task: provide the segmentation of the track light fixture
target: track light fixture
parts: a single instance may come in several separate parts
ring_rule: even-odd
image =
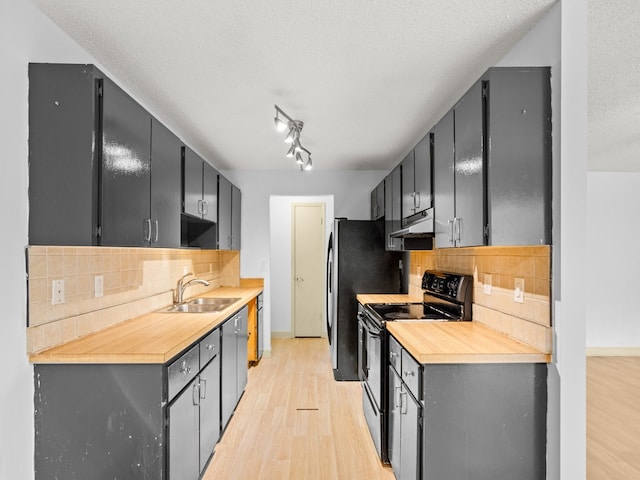
[[[308,171],[312,169],[311,153],[300,144],[300,134],[304,124],[302,121],[293,119],[289,116],[281,109],[276,105],[274,105],[276,112],[274,119],[276,130],[282,132],[288,128],[289,130],[284,140],[287,143],[292,144],[285,155],[290,158],[295,157],[297,163],[300,167],[300,169]],[[307,160],[303,160],[302,152],[307,153]]]

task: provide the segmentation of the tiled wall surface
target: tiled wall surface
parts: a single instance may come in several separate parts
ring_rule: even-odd
[[[421,280],[424,270],[433,269],[473,275],[474,281],[473,320],[487,325],[510,336],[547,352],[552,351],[551,305],[550,300],[551,284],[551,246],[528,246],[526,247],[482,247],[437,249],[430,251],[411,251],[411,267],[409,293],[418,297],[422,296]],[[516,278],[524,279],[524,302],[520,303],[514,301],[514,286]],[[484,287],[489,275],[491,276],[491,294],[485,294]]]
[[[139,248],[70,247],[32,246],[27,248],[28,274],[28,353],[36,352],[102,329],[125,320],[159,309],[172,303],[176,281],[187,271],[211,282],[209,287],[194,284],[187,292],[187,297],[223,286],[239,286],[239,251]],[[65,304],[52,305],[52,281],[64,279]],[[99,274],[103,276],[103,297],[96,297],[94,289],[95,279]]]

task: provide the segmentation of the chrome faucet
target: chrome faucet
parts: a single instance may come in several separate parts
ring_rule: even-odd
[[[176,288],[174,294],[174,304],[182,304],[184,292],[188,286],[196,283],[208,286],[211,284],[207,281],[199,278],[194,278],[185,283],[184,282],[185,278],[189,276],[193,275],[193,273],[187,273],[180,278],[177,282]]]

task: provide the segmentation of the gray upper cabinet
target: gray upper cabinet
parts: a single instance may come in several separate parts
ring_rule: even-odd
[[[152,121],[151,136],[151,209],[150,218],[151,232],[148,243],[153,246],[168,248],[176,248],[180,246],[181,237],[180,214],[181,205],[180,198],[180,160],[182,143],[178,137],[162,124],[155,117]]]
[[[183,165],[183,212],[194,217],[213,222],[218,221],[217,196],[218,198],[217,185],[217,177],[218,173],[209,163],[205,161],[190,148],[184,146]]]
[[[180,159],[179,140],[120,88],[92,65],[30,64],[29,117],[30,136],[29,173],[29,244],[64,245],[153,246],[178,247],[180,243],[179,219]]]
[[[241,191],[227,179],[223,176],[219,174],[218,181],[218,248],[221,250],[240,250],[241,238],[240,227],[241,229]]]
[[[383,218],[385,215],[385,181],[383,180],[371,191],[371,200],[370,207],[371,211],[370,216],[371,220],[377,220]]]
[[[103,153],[101,179],[101,245],[116,246],[145,246],[150,241],[152,234],[150,215],[150,185],[151,165],[150,156],[151,134],[151,115],[109,79],[105,77],[103,81],[102,116],[102,149]]]
[[[433,152],[435,233],[436,247],[469,246],[484,245],[484,227],[485,223],[484,208],[483,100],[482,89],[482,82],[478,81],[465,95],[461,100],[434,128],[434,143]]]
[[[401,163],[402,167],[402,227],[408,225],[423,217],[420,213],[432,207],[431,166],[431,135],[427,134],[409,154],[405,157]]]
[[[29,64],[29,245],[76,245],[85,246],[98,245],[98,181],[101,161],[99,128],[101,122],[99,94],[99,80],[104,77],[101,72],[91,65]]]
[[[391,233],[401,228],[401,206],[402,196],[401,187],[402,183],[401,172],[401,166],[397,165],[385,179],[385,226],[386,250],[398,251],[403,249],[403,239],[391,237]]]
[[[550,77],[549,67],[536,68],[492,68],[485,77],[487,120],[487,199],[489,244],[494,245],[531,245],[551,243],[551,132]]]

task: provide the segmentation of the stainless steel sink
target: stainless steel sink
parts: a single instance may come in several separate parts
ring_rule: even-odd
[[[187,304],[198,305],[219,305],[225,307],[240,300],[240,297],[236,298],[232,297],[231,298],[213,297],[200,297],[189,301]]]
[[[223,310],[227,307],[241,298],[200,297],[189,301],[189,302],[176,305],[162,311],[168,313],[203,313],[218,312]]]

